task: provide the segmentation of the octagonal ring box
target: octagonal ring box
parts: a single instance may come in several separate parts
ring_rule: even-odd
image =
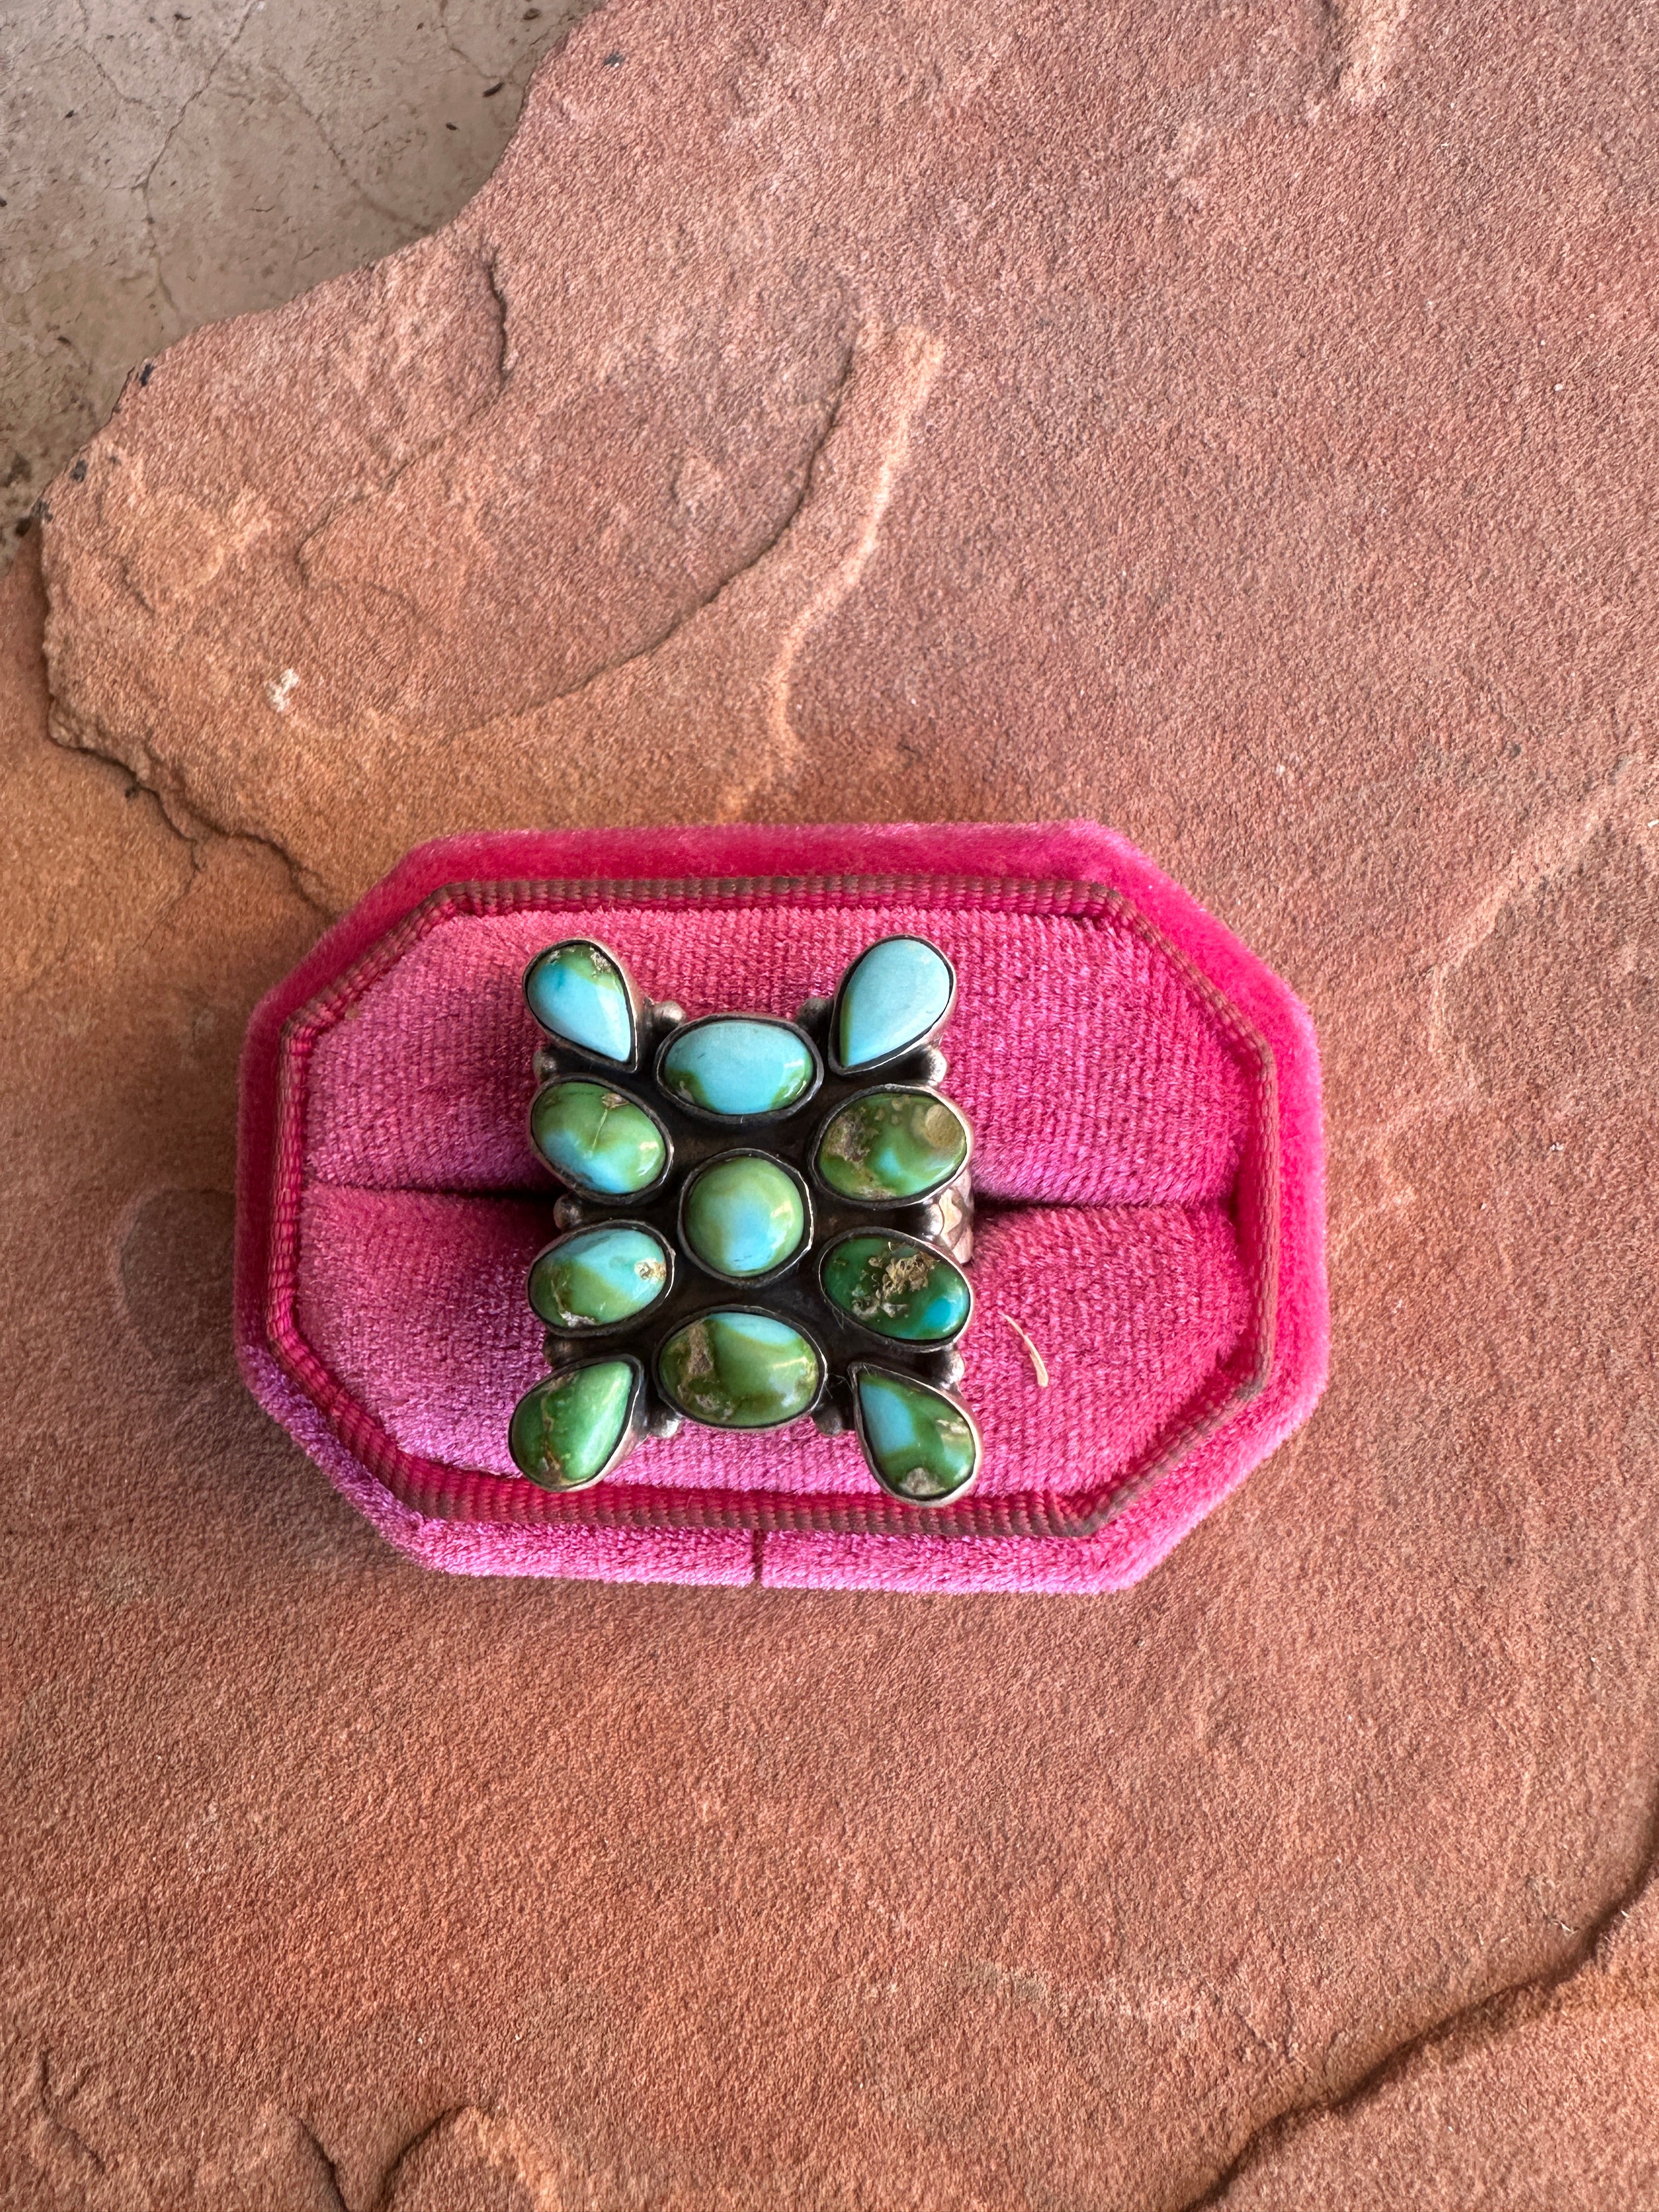
[[[1323,1383],[1328,1344],[1318,1066],[1312,1024],[1283,981],[1121,838],[1093,824],[522,831],[453,838],[416,849],[256,1009],[244,1050],[239,1166],[236,1336],[252,1392],[388,1540],[426,1565],[459,1572],[935,1591],[1098,1592],[1136,1580],[1309,1413]],[[943,1037],[948,1088],[975,1127],[975,1316],[959,1346],[985,1455],[973,1490],[943,1507],[915,1507],[873,1484],[854,1436],[823,1437],[806,1419],[760,1436],[684,1425],[672,1438],[652,1438],[591,1490],[549,1492],[517,1473],[506,1445],[514,1401],[547,1371],[541,1327],[525,1296],[529,1263],[552,1236],[556,1188],[526,1135],[538,1034],[520,988],[528,960],[556,939],[592,938],[616,951],[647,994],[686,1009],[793,1015],[877,938],[901,933],[932,939],[957,967],[959,998]]]

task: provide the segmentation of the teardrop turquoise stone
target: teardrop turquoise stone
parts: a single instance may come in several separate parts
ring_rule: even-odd
[[[659,1065],[659,1081],[670,1094],[706,1111],[728,1116],[749,1116],[782,1112],[810,1089],[814,1073],[812,1056],[803,1039],[782,1024],[749,1018],[721,1018],[691,1026],[672,1037]]]
[[[694,1255],[715,1272],[734,1277],[761,1276],[782,1265],[799,1248],[805,1233],[805,1212],[800,1189],[793,1177],[770,1159],[745,1155],[714,1162],[696,1174],[687,1187],[681,1218],[684,1239]]]
[[[601,1056],[625,1064],[633,1052],[633,1014],[627,986],[616,963],[598,946],[583,940],[570,940],[548,948],[532,963],[525,980],[526,998],[535,1018],[553,1036]]]
[[[851,1101],[832,1116],[819,1143],[817,1165],[825,1182],[841,1195],[867,1202],[896,1201],[927,1195],[952,1180],[966,1159],[969,1144],[967,1127],[949,1103],[929,1092],[890,1088]]]
[[[681,1328],[668,1339],[659,1356],[659,1370],[665,1391],[675,1406],[692,1419],[720,1428],[754,1429],[775,1426],[804,1413],[816,1398],[822,1376],[819,1357],[806,1338],[784,1322],[764,1316],[729,1312],[710,1314]]]
[[[615,1326],[642,1312],[665,1293],[669,1278],[668,1255],[659,1239],[645,1231],[617,1226],[581,1231],[551,1245],[535,1260],[529,1279],[529,1298],[534,1311],[552,1328],[565,1329]]]
[[[869,1065],[923,1039],[944,1016],[951,999],[951,973],[948,963],[934,946],[916,938],[896,937],[876,943],[861,956],[848,974],[841,993],[837,1027],[837,1054],[842,1067],[852,1068]]]
[[[974,1425],[960,1407],[931,1387],[894,1376],[865,1370],[856,1381],[866,1454],[878,1480],[893,1494],[913,1503],[938,1504],[960,1492],[973,1479],[979,1463],[979,1443]]]
[[[560,1491],[579,1488],[598,1478],[618,1446],[626,1422],[635,1370],[625,1360],[601,1361],[554,1375],[528,1392],[516,1406],[509,1429],[509,1451],[520,1471],[541,1487]]]
[[[944,1345],[960,1332],[969,1318],[972,1301],[966,1278],[951,1261],[917,1244],[889,1235],[872,1234],[845,1237],[825,1255],[821,1275],[825,1293],[836,1305],[875,1333],[896,1340],[927,1345]]]
[[[666,1164],[667,1148],[662,1132],[638,1104],[600,1083],[575,1079],[547,1084],[537,1095],[532,1108],[532,1139],[550,1165],[574,1186],[602,1196],[629,1196],[655,1183]]]

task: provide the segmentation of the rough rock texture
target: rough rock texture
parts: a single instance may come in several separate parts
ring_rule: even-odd
[[[106,417],[127,374],[202,320],[274,306],[306,287],[411,240],[454,213],[489,171],[511,131],[533,62],[592,1],[586,0],[192,0],[185,7],[143,8],[131,0],[0,0],[0,568],[28,528],[34,499]]]
[[[1650,2204],[1658,1952],[1642,1888],[1655,1848],[1656,902],[1652,25],[1619,9],[1199,8],[713,7],[611,6],[544,70],[499,177],[449,232],[270,317],[204,333],[168,354],[49,498],[51,744],[33,569],[6,590],[7,1268],[4,2192],[21,2206],[876,2208]],[[432,1581],[380,1548],[234,1386],[225,1317],[233,1060],[241,1014],[315,928],[415,836],[483,821],[1064,813],[1111,819],[1236,927],[1314,1006],[1326,1051],[1332,1180],[1334,1375],[1315,1423],[1121,1601],[927,1600]]]

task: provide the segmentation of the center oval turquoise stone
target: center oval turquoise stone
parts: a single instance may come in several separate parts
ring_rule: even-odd
[[[681,1218],[684,1240],[696,1258],[717,1273],[738,1278],[763,1275],[783,1265],[799,1248],[806,1232],[805,1210],[800,1189],[793,1177],[769,1158],[743,1155],[714,1162],[692,1177],[685,1192]]]
[[[866,1455],[878,1480],[893,1494],[915,1504],[940,1504],[965,1488],[977,1471],[981,1449],[975,1425],[961,1407],[932,1387],[888,1373],[863,1370],[857,1376],[859,1410]]]
[[[556,1373],[528,1392],[515,1407],[509,1430],[509,1451],[520,1471],[541,1487],[558,1491],[575,1489],[598,1479],[617,1450],[626,1425],[636,1369],[629,1361],[613,1358]]]
[[[931,1346],[946,1344],[964,1328],[972,1305],[967,1279],[949,1259],[919,1244],[892,1236],[874,1233],[846,1237],[833,1245],[824,1257],[821,1278],[824,1292],[831,1302],[872,1332],[896,1340]]]
[[[819,1354],[804,1335],[784,1322],[764,1316],[735,1312],[709,1314],[675,1332],[662,1346],[658,1361],[659,1378],[666,1395],[683,1413],[700,1422],[723,1428],[758,1429],[778,1425],[805,1412],[817,1396],[823,1376]]]
[[[848,1102],[830,1118],[819,1143],[816,1165],[825,1182],[841,1195],[867,1203],[893,1202],[925,1197],[952,1180],[965,1162],[969,1145],[966,1125],[947,1101],[927,1091],[880,1090]]]
[[[533,1100],[531,1120],[532,1139],[539,1152],[557,1174],[578,1188],[605,1197],[632,1195],[655,1184],[668,1162],[666,1138],[640,1105],[599,1082],[567,1078],[545,1085]]]
[[[805,1041],[786,1024],[753,1018],[720,1017],[691,1025],[670,1038],[658,1066],[662,1088],[688,1104],[722,1116],[756,1116],[783,1112],[810,1091],[815,1072],[812,1054]]]
[[[529,1279],[529,1299],[537,1315],[550,1326],[562,1330],[613,1327],[641,1314],[665,1292],[670,1275],[669,1255],[660,1239],[647,1231],[619,1225],[580,1231],[546,1248],[533,1262]]]
[[[523,989],[532,1013],[544,1028],[558,1038],[618,1063],[629,1062],[633,1054],[634,1026],[632,1006],[626,982],[616,963],[599,946],[585,940],[570,940],[548,948],[534,960],[526,975]]]
[[[836,1051],[842,1066],[850,1069],[870,1065],[923,1039],[944,1016],[951,1002],[953,980],[949,964],[937,949],[921,939],[901,936],[882,940],[866,950],[851,969],[841,990],[837,1018]]]

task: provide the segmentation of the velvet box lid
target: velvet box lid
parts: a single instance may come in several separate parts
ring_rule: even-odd
[[[386,1538],[422,1564],[454,1571],[935,1590],[1102,1590],[1133,1582],[1309,1413],[1323,1383],[1328,1343],[1317,1054],[1309,1017],[1273,972],[1122,839],[1092,824],[511,831],[421,847],[337,923],[254,1013],[244,1053],[239,1168],[236,1337],[248,1387]],[[956,963],[961,994],[946,1032],[950,1090],[975,1126],[975,1316],[960,1346],[986,1455],[975,1489],[945,1508],[917,1509],[875,1488],[853,1437],[823,1438],[805,1420],[761,1437],[694,1427],[647,1443],[593,1490],[553,1494],[518,1475],[505,1447],[512,1405],[546,1367],[524,1279],[552,1228],[556,1189],[525,1134],[537,1030],[519,990],[526,962],[554,938],[590,935],[615,947],[648,993],[706,1012],[793,1012],[875,937],[903,931],[932,938]]]

